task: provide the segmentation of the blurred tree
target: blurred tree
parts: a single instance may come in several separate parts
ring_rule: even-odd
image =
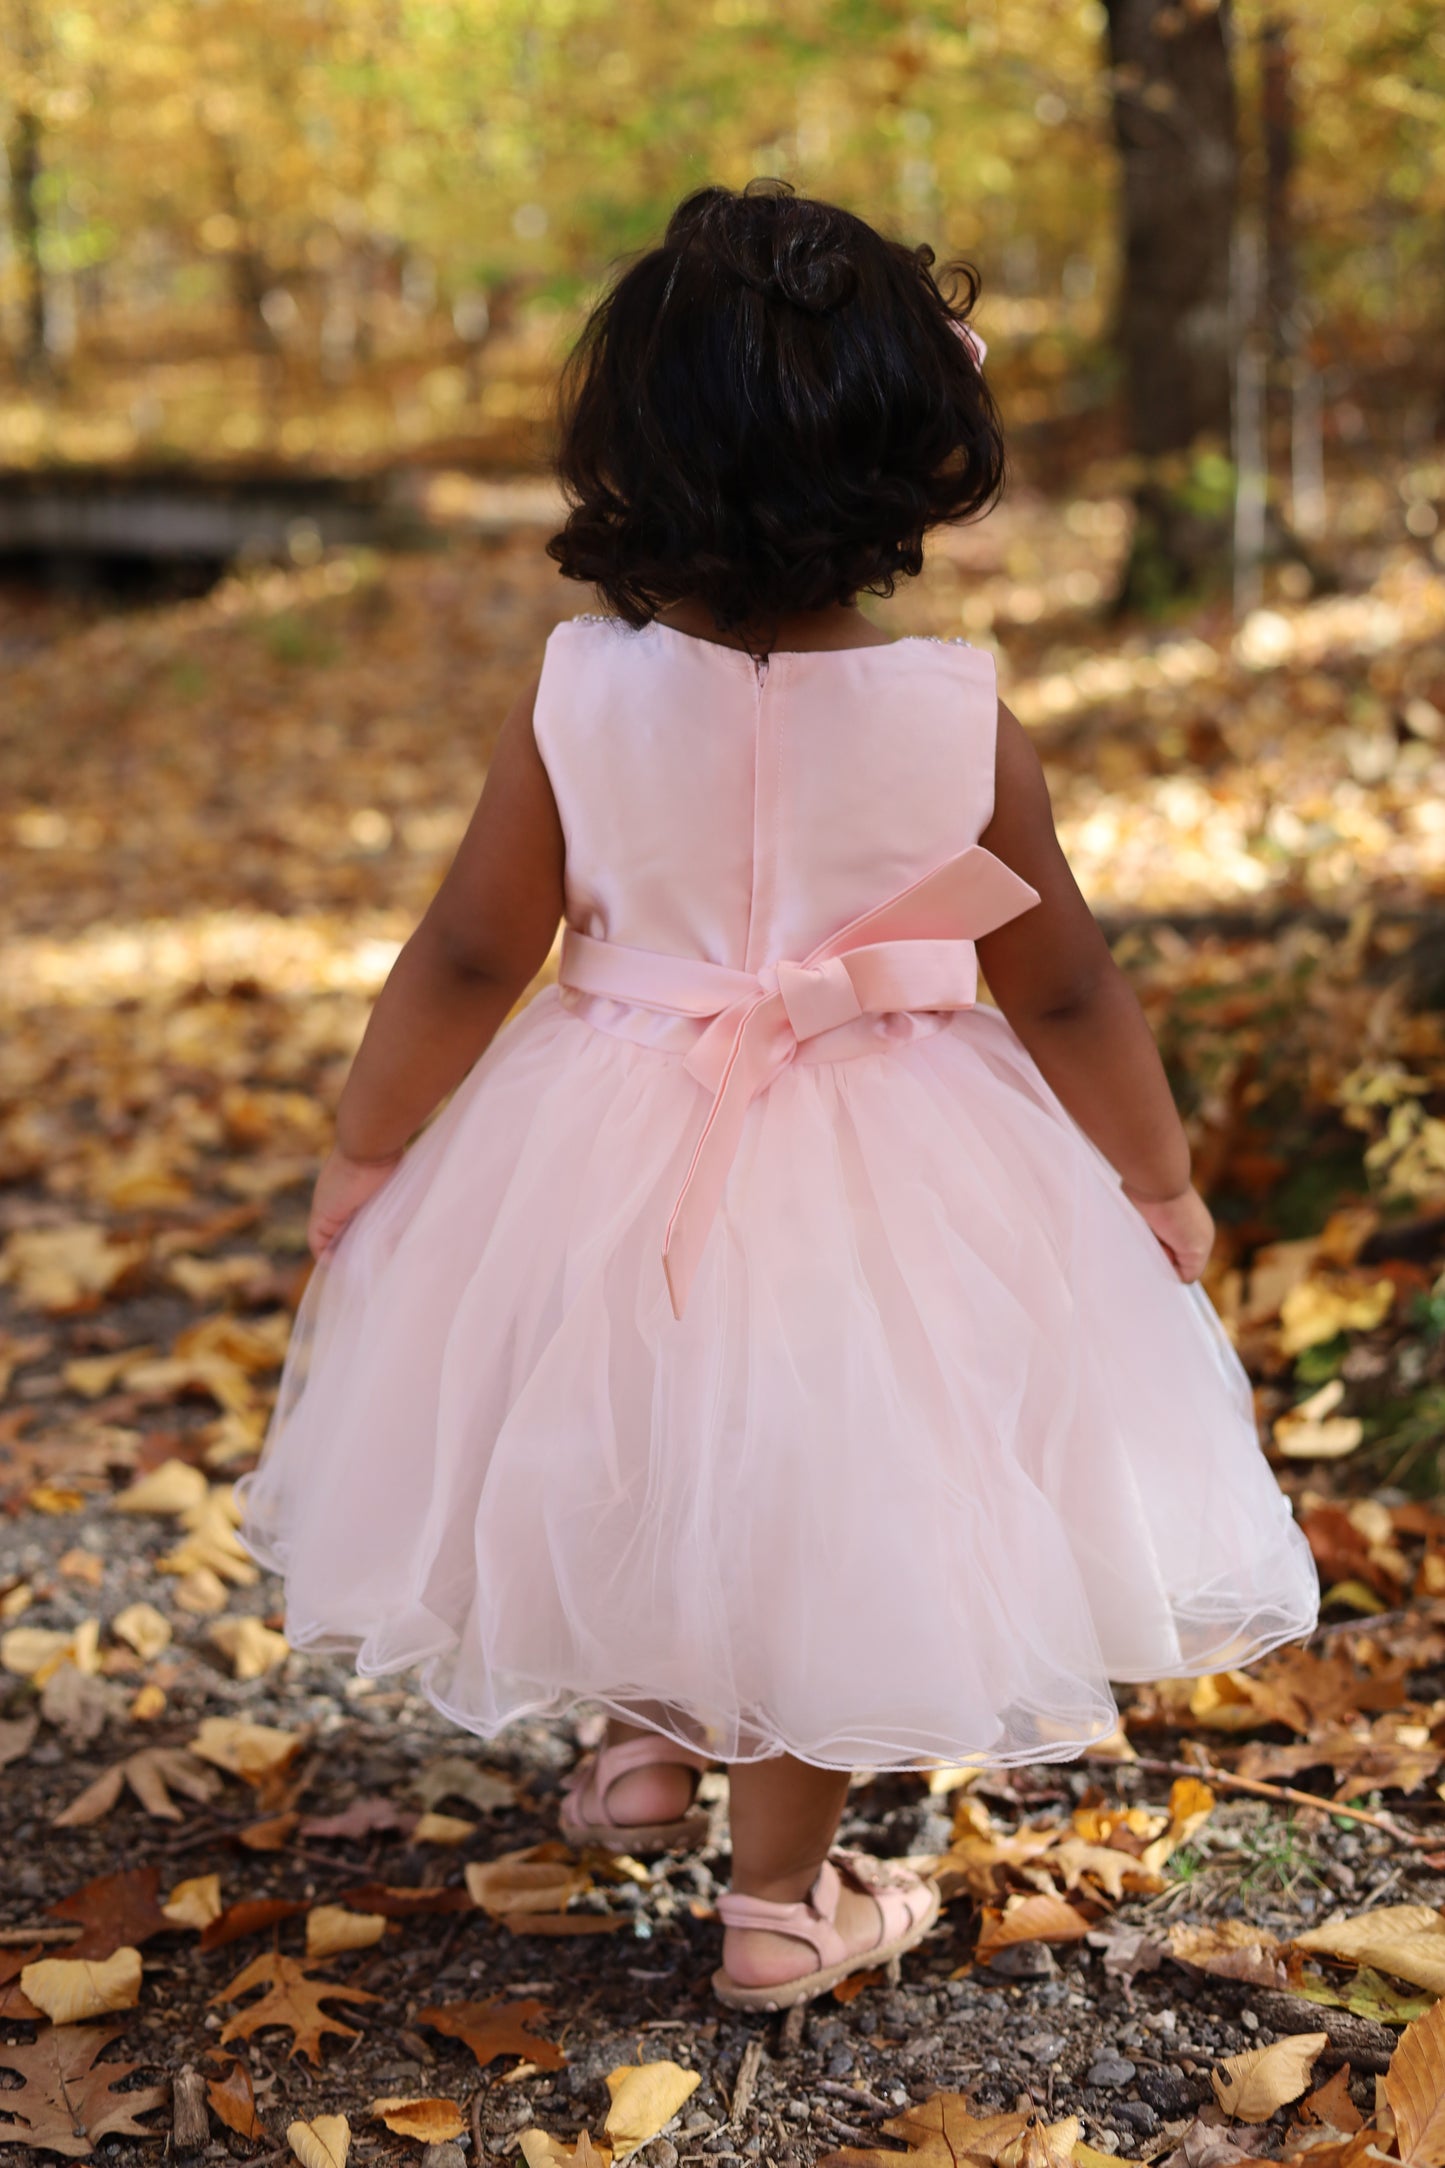
[[[1230,50],[1229,0],[1106,0],[1107,42],[1115,133],[1121,160],[1122,266],[1118,329],[1124,364],[1128,441],[1138,460],[1135,536],[1120,598],[1121,604],[1150,606],[1219,578],[1228,563],[1231,531],[1229,473],[1234,335],[1231,283],[1238,176],[1237,119]]]
[[[6,73],[10,112],[6,152],[11,241],[18,273],[20,327],[16,354],[22,376],[32,378],[49,372],[45,270],[42,252],[40,200],[42,123],[41,117],[40,40],[34,0],[8,0],[5,22]]]

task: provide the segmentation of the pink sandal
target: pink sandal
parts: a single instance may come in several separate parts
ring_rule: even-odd
[[[659,1735],[631,1740],[587,1754],[567,1780],[558,1816],[563,1836],[575,1846],[598,1844],[615,1851],[633,1854],[687,1848],[705,1841],[710,1827],[707,1811],[695,1808],[676,1822],[624,1825],[610,1820],[606,1813],[605,1798],[618,1779],[647,1765],[678,1764],[702,1773],[712,1766],[706,1755]]]
[[[915,1947],[937,1920],[941,1899],[936,1882],[918,1875],[898,1861],[881,1861],[858,1851],[834,1849],[823,1862],[807,1901],[787,1904],[729,1892],[719,1897],[717,1909],[726,1927],[781,1933],[810,1944],[819,1962],[816,1968],[786,1981],[767,1986],[745,1986],[733,1981],[722,1967],[713,1974],[714,1991],[725,2006],[745,2010],[776,2011],[812,2000],[855,1972],[879,1966]],[[873,1898],[881,1915],[876,1943],[864,1949],[850,1949],[834,1924],[842,1883]]]

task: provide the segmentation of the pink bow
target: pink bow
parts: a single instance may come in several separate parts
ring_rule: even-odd
[[[674,1316],[681,1318],[709,1228],[721,1199],[748,1106],[794,1058],[800,1043],[865,1014],[963,1009],[974,1005],[977,987],[976,940],[1039,902],[1038,892],[983,846],[973,845],[845,926],[799,961],[783,960],[752,974],[694,958],[613,944],[566,927],[559,962],[558,983],[577,991],[710,1020],[686,1057],[685,1068],[712,1092],[712,1103],[667,1225],[662,1258]]]

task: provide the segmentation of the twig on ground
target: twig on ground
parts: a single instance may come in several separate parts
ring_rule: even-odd
[[[1218,1768],[1202,1757],[1197,1761],[1179,1761],[1141,1756],[1124,1766],[1141,1773],[1198,1778],[1215,1788],[1236,1791],[1290,1805],[1311,1808],[1328,1815],[1350,1819],[1378,1829],[1398,1843],[1410,1849],[1432,1850],[1445,1848],[1445,1831],[1414,1833],[1406,1830],[1385,1813],[1358,1808],[1294,1787],[1241,1777]],[[1082,1760],[1115,1763],[1113,1756],[1085,1753]]]

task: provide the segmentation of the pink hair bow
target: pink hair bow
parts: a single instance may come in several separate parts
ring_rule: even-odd
[[[955,320],[953,326],[956,333],[973,354],[976,364],[981,368],[987,352],[986,342],[969,325]]]

